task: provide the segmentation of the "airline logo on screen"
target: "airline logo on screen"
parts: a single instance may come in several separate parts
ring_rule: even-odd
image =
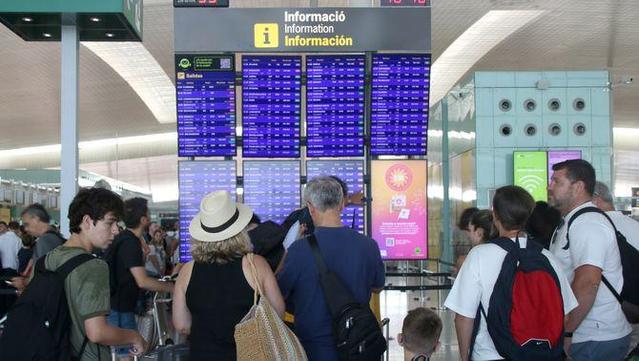
[[[257,48],[275,48],[279,47],[279,25],[276,23],[255,23],[254,26],[254,46]]]

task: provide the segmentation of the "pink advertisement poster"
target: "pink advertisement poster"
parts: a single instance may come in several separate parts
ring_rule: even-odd
[[[582,154],[580,150],[558,150],[556,151],[548,151],[548,173],[549,183],[553,173],[552,168],[555,164],[568,160],[575,159],[582,159]]]
[[[389,260],[425,259],[428,255],[427,242],[428,227],[427,206],[427,162],[422,160],[377,160],[372,162],[371,175],[372,199],[372,238],[376,240],[379,246],[382,258]]]

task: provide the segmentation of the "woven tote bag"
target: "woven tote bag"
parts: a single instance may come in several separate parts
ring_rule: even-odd
[[[264,295],[257,275],[257,271],[253,261],[253,254],[247,254],[248,260],[256,287],[254,294],[254,305],[247,314],[235,327],[234,337],[236,342],[237,356],[237,361],[307,361],[307,356],[299,340],[280,318],[265,296],[260,297],[258,303],[258,295]]]

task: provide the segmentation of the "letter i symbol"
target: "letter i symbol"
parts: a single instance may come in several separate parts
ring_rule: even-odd
[[[269,29],[270,28],[266,27],[263,34],[264,36],[264,43],[265,45],[269,45],[271,44],[269,38]]]

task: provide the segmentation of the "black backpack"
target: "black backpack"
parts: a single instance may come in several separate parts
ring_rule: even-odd
[[[525,248],[521,249],[518,241],[514,242],[508,238],[499,238],[488,242],[498,245],[507,252],[491,296],[487,315],[481,302],[475,318],[470,353],[471,358],[482,315],[486,321],[488,331],[498,353],[505,359],[519,361],[563,361],[564,307],[559,280],[549,261],[542,253],[542,246],[529,239]]]
[[[567,242],[563,249],[567,250],[570,246],[569,230],[571,225],[577,217],[585,213],[593,212],[603,215],[610,223],[614,229],[621,260],[623,278],[624,282],[621,294],[618,293],[602,273],[602,281],[622,306],[622,309],[627,319],[631,323],[639,323],[639,272],[635,269],[639,263],[639,251],[631,245],[623,234],[618,231],[615,225],[608,215],[597,207],[586,207],[579,210],[569,219],[567,227]]]
[[[36,264],[34,277],[28,286],[9,312],[5,329],[0,340],[0,359],[15,361],[65,361],[72,360],[70,339],[71,327],[71,320],[64,285],[65,279],[75,268],[94,258],[91,254],[80,254],[67,261],[55,271],[50,271],[45,268],[45,257],[41,257]],[[85,337],[79,356],[83,353],[88,339]]]
[[[378,321],[368,305],[357,302],[351,292],[341,279],[334,273],[328,270],[320,251],[316,238],[312,233],[308,238],[320,275],[320,281],[324,296],[333,320],[332,330],[338,356],[341,361],[363,361],[378,360],[386,350],[387,344]]]

